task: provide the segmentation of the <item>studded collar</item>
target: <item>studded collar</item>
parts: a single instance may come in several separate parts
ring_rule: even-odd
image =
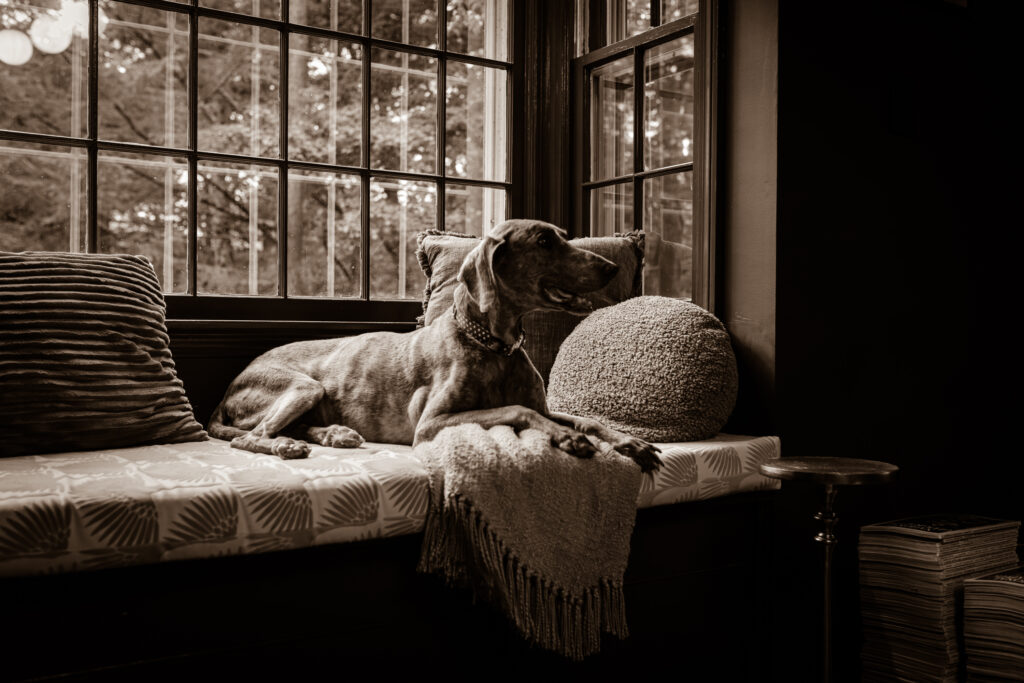
[[[460,317],[457,307],[453,304],[452,310],[457,328],[478,345],[487,350],[507,356],[511,355],[525,343],[525,331],[520,322],[518,338],[514,344],[508,344],[491,334],[489,330],[479,323],[471,319],[464,319]]]

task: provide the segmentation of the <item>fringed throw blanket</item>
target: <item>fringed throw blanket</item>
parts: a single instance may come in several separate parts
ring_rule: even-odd
[[[528,640],[576,660],[599,650],[601,630],[623,638],[628,635],[621,583],[628,558],[641,475],[639,467],[604,444],[603,452],[591,459],[580,460],[551,446],[549,438],[537,430],[524,430],[517,435],[510,427],[500,426],[486,430],[472,423],[444,429],[435,439],[416,448],[429,473],[430,498],[419,570],[441,574],[451,584],[468,586],[475,595],[498,605]]]

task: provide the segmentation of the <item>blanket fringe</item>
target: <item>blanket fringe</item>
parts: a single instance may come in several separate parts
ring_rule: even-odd
[[[489,528],[483,516],[467,501],[452,495],[445,503],[442,511],[433,511],[427,516],[424,539],[418,570],[425,573],[439,573],[451,584],[468,585],[467,567],[482,568],[484,575],[492,579],[490,591],[519,630],[529,641],[577,661],[599,650],[602,630],[620,638],[628,637],[622,582],[601,578],[599,585],[584,589],[581,594],[575,594],[546,580],[525,566]],[[483,588],[469,584],[475,599]]]

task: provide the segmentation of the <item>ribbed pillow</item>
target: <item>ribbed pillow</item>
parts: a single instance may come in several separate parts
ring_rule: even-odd
[[[597,419],[608,426],[649,441],[668,442],[701,440],[713,437],[726,424],[737,398],[737,367],[728,331],[713,314],[690,302],[658,296],[642,296],[593,312],[564,340],[551,372],[547,400],[550,410]]]
[[[143,256],[30,252],[16,253],[0,252],[0,456],[9,456],[204,440],[208,436],[196,420],[171,356],[165,322],[165,304],[154,269]]]
[[[458,272],[465,258],[479,242],[478,237],[460,233],[429,230],[419,234],[417,241],[417,257],[427,279],[423,302],[424,314],[419,320],[420,326],[429,324],[453,305]],[[597,253],[619,265],[620,269],[613,280],[603,288],[583,295],[595,309],[611,305],[641,294],[644,258],[644,233],[639,231],[611,237],[578,238],[569,241],[575,246]],[[569,313],[548,311],[534,311],[524,318],[526,352],[546,383],[551,367],[561,344],[583,318]]]

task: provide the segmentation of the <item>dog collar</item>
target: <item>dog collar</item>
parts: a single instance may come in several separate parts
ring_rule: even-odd
[[[457,308],[453,303],[452,309],[457,328],[478,345],[487,350],[505,355],[510,356],[525,343],[525,331],[521,323],[518,338],[514,344],[508,344],[494,336],[482,325],[471,319],[461,320]]]

